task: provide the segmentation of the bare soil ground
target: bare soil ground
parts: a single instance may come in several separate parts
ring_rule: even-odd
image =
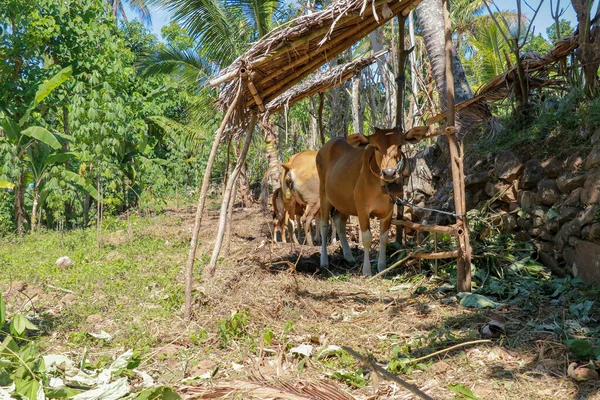
[[[320,248],[271,242],[270,237],[270,217],[256,208],[234,210],[230,255],[219,263],[214,277],[196,276],[193,323],[182,321],[183,268],[194,214],[192,207],[150,218],[150,222],[134,226],[130,233],[120,228],[107,233],[101,258],[88,260],[85,268],[96,265],[98,277],[102,275],[102,265],[130,262],[141,269],[136,276],[127,275],[126,269],[110,278],[87,278],[89,289],[75,290],[65,282],[62,287],[33,270],[3,281],[2,290],[12,308],[22,310],[32,302],[49,326],[42,341],[46,351],[80,354],[85,346],[91,360],[109,359],[129,346],[143,347],[141,367],[188,398],[377,399],[408,399],[416,397],[398,384],[375,375],[347,353],[339,352],[320,357],[320,351],[331,346],[348,346],[394,372],[435,399],[473,398],[450,391],[449,385],[463,385],[482,399],[600,399],[600,381],[575,382],[566,375],[571,356],[558,333],[536,327],[566,313],[563,305],[532,297],[525,309],[507,304],[493,311],[461,307],[453,297],[455,293],[438,291],[444,280],[414,266],[394,279],[366,279],[358,276],[360,267],[344,263],[337,245],[330,246],[331,270],[318,270]],[[488,343],[469,345],[413,363],[403,362],[461,343],[480,339],[478,329],[499,315],[506,320],[506,334]],[[219,215],[213,210],[204,215],[198,265],[203,265],[211,251]],[[108,331],[116,339],[110,344],[81,338],[87,331]],[[125,249],[141,239],[154,243],[151,254],[144,252],[124,255]],[[355,243],[351,244],[357,259],[362,260],[362,252]],[[121,276],[123,281],[115,294],[113,284]],[[144,285],[138,294],[134,285]]]

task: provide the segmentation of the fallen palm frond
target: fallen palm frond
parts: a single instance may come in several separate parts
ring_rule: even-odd
[[[559,40],[549,53],[543,56],[532,52],[526,53],[520,58],[529,90],[539,89],[545,87],[555,87],[561,84],[560,80],[547,78],[548,67],[564,59],[578,47],[577,36],[571,35]],[[486,120],[492,115],[486,112],[485,102],[502,101],[511,96],[518,81],[517,74],[517,66],[513,66],[506,72],[497,76],[478,90],[475,96],[467,101],[457,104],[455,108],[462,118],[473,120]],[[447,117],[445,112],[427,120],[428,125],[439,122]]]
[[[221,109],[226,109],[233,100],[238,82],[246,77],[253,85],[246,85],[243,95],[244,99],[243,104],[248,108],[260,108],[260,103],[267,104],[296,84],[376,29],[400,13],[407,14],[420,0],[339,0],[333,2],[324,9],[308,15],[301,16],[276,29],[257,42],[247,51],[210,82],[214,86],[221,85],[218,104]],[[254,90],[247,86],[254,86]]]
[[[195,386],[189,386],[178,388],[178,392],[184,395],[186,399],[217,399],[226,397],[239,396],[245,399],[264,399],[268,398],[290,400],[354,400],[354,397],[331,384],[323,381],[308,381],[288,382],[271,378],[260,377],[250,381],[240,380],[218,383],[214,385],[197,387]]]

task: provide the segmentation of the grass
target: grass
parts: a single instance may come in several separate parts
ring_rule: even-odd
[[[599,399],[596,388],[573,383],[564,376],[563,365],[547,361],[564,362],[569,351],[565,339],[585,340],[575,346],[596,349],[599,317],[596,306],[600,290],[573,279],[557,279],[540,270],[537,263],[495,254],[489,242],[486,257],[507,260],[493,264],[478,258],[473,280],[480,292],[504,305],[496,312],[507,318],[507,335],[490,346],[469,347],[415,364],[409,360],[478,337],[478,328],[488,320],[491,311],[465,308],[454,303],[441,301],[456,294],[438,290],[456,278],[453,264],[440,269],[438,277],[433,277],[431,266],[425,264],[417,271],[408,271],[392,279],[366,281],[347,269],[331,269],[336,275],[276,271],[268,266],[280,259],[298,259],[290,245],[270,244],[262,239],[268,230],[267,217],[255,209],[237,210],[234,216],[232,251],[228,259],[219,264],[213,279],[195,282],[194,322],[182,322],[183,272],[194,209],[188,208],[147,217],[132,216],[130,228],[123,219],[110,219],[105,223],[103,245],[98,249],[95,229],[64,232],[43,232],[0,240],[0,287],[11,312],[26,310],[42,328],[39,342],[44,352],[85,353],[92,364],[101,367],[126,348],[135,348],[142,360],[141,367],[164,383],[178,386],[183,378],[206,374],[206,360],[214,362],[209,371],[215,383],[256,374],[312,382],[326,377],[359,397],[372,393],[374,381],[369,371],[344,352],[320,359],[316,355],[329,345],[347,346],[370,354],[383,366],[423,387],[435,398],[455,398],[448,386],[463,384],[482,397],[557,398],[573,398],[581,393]],[[216,215],[210,212],[205,216],[196,279],[211,247]],[[547,370],[538,371],[540,340],[562,350],[552,356],[544,355]],[[309,358],[291,355],[290,348],[309,343],[315,349]],[[54,261],[65,254],[74,260],[73,268],[58,270]],[[497,347],[512,352],[512,359],[488,361]],[[306,247],[302,249],[305,270],[318,249]],[[378,387],[384,397],[397,393],[398,389],[382,381]],[[10,282],[24,281],[30,286],[22,292],[8,291]],[[110,342],[94,338],[88,332],[106,331],[114,338]],[[449,364],[447,373],[439,375],[434,367],[442,360]],[[526,378],[531,373],[539,374],[534,382]],[[543,394],[548,387],[556,388],[553,394]],[[341,259],[337,253],[331,256],[334,263]],[[498,375],[497,367],[509,372]]]

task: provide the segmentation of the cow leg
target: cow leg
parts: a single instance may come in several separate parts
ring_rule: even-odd
[[[333,216],[334,222],[339,233],[340,242],[345,260],[351,263],[355,263],[355,260],[347,240],[346,233],[346,224],[349,217],[338,212],[335,212]]]
[[[316,215],[319,211],[318,207],[314,205],[308,204],[304,215],[302,219],[302,223],[304,224],[305,240],[306,244],[310,246],[314,245],[312,237],[312,226],[311,224]]]
[[[273,242],[277,242],[277,234],[278,222],[276,218],[274,218],[273,221],[272,238]]]
[[[320,228],[320,219],[317,213],[317,215],[314,220],[315,222],[315,242],[319,243],[321,241]],[[312,230],[312,222],[311,224],[311,232]]]
[[[372,275],[371,265],[370,258],[370,249],[372,242],[372,235],[370,229],[370,224],[369,213],[362,215],[358,215],[359,223],[359,227],[361,234],[362,241],[364,252],[363,261],[362,276],[368,276]]]
[[[288,229],[290,237],[291,243],[298,244],[298,239],[296,234],[297,228],[297,221],[292,218],[290,218],[288,222]]]
[[[380,220],[380,239],[378,259],[378,272],[383,271],[386,267],[386,249],[388,241],[389,232],[389,228],[391,223],[391,215],[384,219]]]
[[[320,232],[322,238],[326,238],[328,229],[329,221],[329,215],[331,210],[331,206],[329,202],[325,200],[323,196],[321,196],[321,206],[320,211],[321,215],[320,222]],[[327,241],[322,239],[321,244],[321,248],[320,267],[324,268],[328,268],[329,264],[328,262],[327,245]]]
[[[336,238],[336,228],[335,224],[332,224],[332,231],[331,242],[332,244],[336,243],[337,239]]]

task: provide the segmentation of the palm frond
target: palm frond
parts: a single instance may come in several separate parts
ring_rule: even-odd
[[[148,55],[142,59],[139,65],[139,69],[144,77],[159,74],[166,74],[171,75],[184,84],[198,88],[204,85],[205,81],[209,74],[209,67],[194,49],[185,50],[180,50],[168,46],[164,46],[154,53]]]

